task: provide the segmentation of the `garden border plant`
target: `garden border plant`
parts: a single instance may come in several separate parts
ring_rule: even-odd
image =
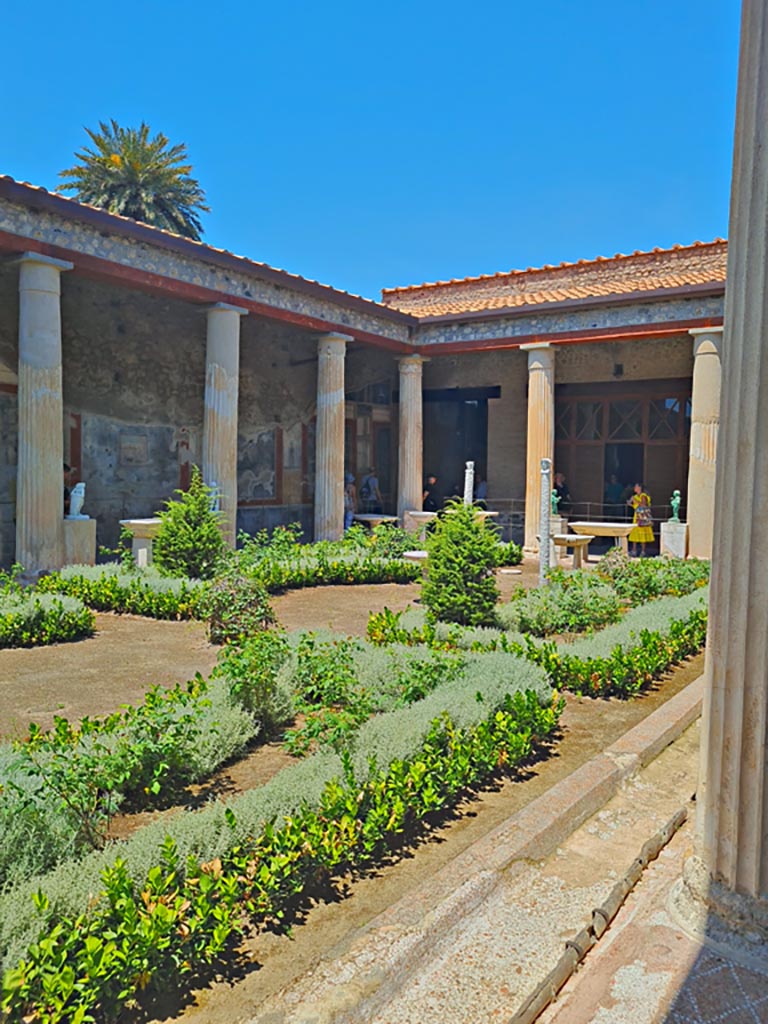
[[[504,654],[507,669],[515,664],[523,682],[536,680],[536,688],[510,696],[509,674],[492,673],[488,680],[464,679],[438,690],[410,707],[374,718],[364,725],[358,754],[315,756],[282,773],[259,791],[188,816],[185,822],[172,822],[152,853],[152,836],[163,834],[155,827],[121,846],[122,858],[93,855],[78,871],[79,892],[90,885],[94,869],[100,869],[102,896],[87,912],[72,905],[72,891],[53,893],[50,884],[41,883],[35,897],[38,920],[16,923],[15,944],[3,913],[6,954],[36,927],[40,932],[21,964],[4,973],[2,1005],[9,1021],[20,1021],[25,1014],[37,1013],[40,1022],[85,1021],[94,1010],[108,1017],[133,1002],[138,992],[177,985],[182,977],[214,961],[240,926],[243,910],[254,923],[283,917],[311,882],[376,858],[391,839],[412,828],[423,816],[451,804],[463,790],[519,763],[555,729],[563,703],[555,696],[541,704],[547,689],[539,669]],[[24,897],[24,888],[2,900],[4,911]],[[131,849],[139,855],[131,868]],[[289,773],[294,786],[284,787]]]

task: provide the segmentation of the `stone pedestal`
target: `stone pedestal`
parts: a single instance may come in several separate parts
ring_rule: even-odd
[[[683,522],[665,521],[661,523],[661,531],[660,554],[678,558],[686,558],[688,553],[688,524]]]
[[[344,367],[346,343],[352,339],[344,335],[330,334],[320,339],[318,347],[318,371],[316,437],[316,458],[314,534],[315,540],[339,540],[343,534],[344,508],[344,416],[345,412]]]
[[[735,922],[750,922],[768,940],[768,576],[764,568],[768,563],[768,363],[765,340],[768,335],[768,236],[764,228],[768,217],[768,149],[764,144],[768,106],[768,6],[761,0],[745,0],[743,8],[728,260],[722,369],[722,421],[719,432],[715,501],[713,561],[702,734],[702,771],[698,801],[698,853],[708,873],[708,904]]]
[[[129,531],[133,535],[132,548],[132,554],[137,567],[144,568],[153,563],[153,542],[159,530],[161,523],[160,518],[148,518],[145,519],[120,520],[120,525]]]
[[[64,553],[64,565],[94,565],[96,560],[96,519],[75,519],[65,518],[63,525]]]
[[[32,253],[25,253],[20,261],[19,284],[18,453],[17,466],[16,537],[16,559],[30,575],[61,568],[64,558],[63,511],[63,427],[60,280],[61,272],[73,268],[71,263]]]
[[[236,537],[237,494],[237,445],[240,319],[248,311],[225,303],[218,303],[207,310],[206,379],[205,385],[202,460],[201,470],[205,484],[216,484],[219,492],[223,534],[228,545],[234,548]]]
[[[711,558],[712,552],[715,476],[715,468],[720,415],[721,389],[721,354],[723,328],[691,329],[694,340],[694,356],[687,506],[690,554],[695,557]]]
[[[399,359],[399,450],[398,473],[398,497],[397,516],[402,520],[406,510],[420,510],[422,506],[423,482],[423,438],[422,357],[415,355]]]
[[[552,459],[554,444],[554,350],[547,344],[521,345],[522,350],[527,351],[529,376],[528,389],[525,527],[524,547],[529,553],[538,551],[538,543],[541,494],[540,474],[541,460],[545,458]]]

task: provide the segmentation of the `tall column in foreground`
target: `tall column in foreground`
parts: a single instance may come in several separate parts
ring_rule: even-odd
[[[320,339],[318,347],[318,372],[317,395],[315,496],[315,540],[337,540],[343,535],[344,509],[344,422],[345,412],[344,367],[346,343],[352,339],[342,334],[327,334]]]
[[[687,517],[689,533],[689,555],[701,558],[711,558],[712,552],[715,482],[715,466],[720,416],[722,327],[692,329],[694,357],[687,508]]]
[[[420,511],[422,506],[423,482],[423,415],[422,378],[423,358],[417,354],[399,359],[399,442],[397,515],[402,520],[404,511],[413,510]]]
[[[16,526],[16,559],[29,574],[61,568],[64,558],[63,527],[63,456],[62,341],[60,303],[60,274],[74,266],[70,263],[28,251],[20,259],[19,294],[18,444]]]
[[[237,492],[237,450],[240,320],[248,311],[226,303],[218,303],[207,310],[207,335],[202,460],[202,473],[204,481],[209,485],[215,482],[218,488],[222,514],[222,530],[227,545],[234,547],[236,538]]]
[[[698,803],[701,854],[708,877],[705,896],[709,904],[733,924],[741,924],[768,939],[768,526],[768,233],[768,147],[764,146],[768,116],[768,7],[763,0],[745,0],[743,8],[723,346],[722,409],[715,493],[714,550],[702,739],[702,781]]]
[[[522,350],[528,352],[528,371],[527,438],[525,526],[524,547],[530,552],[538,552],[538,542],[541,494],[541,479],[540,470],[542,458],[554,459],[554,351],[548,343],[521,345]]]

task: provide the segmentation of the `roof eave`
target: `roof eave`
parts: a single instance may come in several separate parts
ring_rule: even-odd
[[[598,308],[607,305],[627,305],[639,302],[652,301],[684,297],[701,297],[724,294],[725,290],[725,282],[706,282],[706,283],[648,290],[640,290],[603,296],[593,296],[520,306],[503,307],[454,313],[420,316],[416,313],[412,314],[420,325],[497,319],[502,317],[511,318],[528,316],[532,313],[578,309]]]
[[[116,216],[108,212],[15,180],[6,176],[0,176],[0,197],[33,209],[38,208],[58,215],[68,220],[79,221],[97,229],[132,239],[224,268],[241,272],[282,287],[293,290],[398,322],[414,327],[419,320],[413,315],[378,302],[338,290],[329,285],[324,285],[210,246],[166,232],[143,223]]]

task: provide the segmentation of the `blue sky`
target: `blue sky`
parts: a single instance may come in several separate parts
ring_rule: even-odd
[[[175,141],[185,141],[212,210],[204,219],[207,242],[351,291],[377,298],[380,288],[709,239],[726,233],[738,41],[739,0],[506,0],[372,3],[208,2],[57,3],[40,0],[33,5],[12,4],[3,12],[3,102],[0,106],[0,172],[53,189],[89,127],[110,116],[127,125],[145,121]]]

